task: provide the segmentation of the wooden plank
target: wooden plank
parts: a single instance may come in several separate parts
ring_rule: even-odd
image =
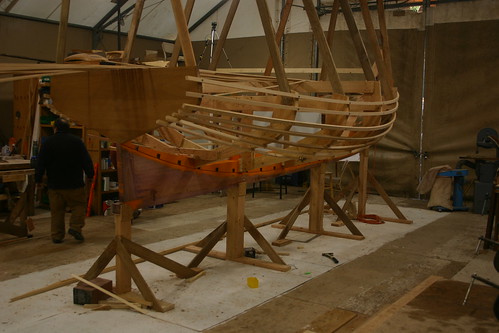
[[[392,99],[394,96],[388,73],[378,42],[377,37],[371,15],[369,11],[368,4],[367,0],[360,0],[360,6],[370,44],[375,57],[376,65],[378,69],[379,73],[379,79],[381,83],[383,92],[383,96],[387,99]]]
[[[145,0],[136,0],[132,19],[128,33],[127,41],[125,46],[123,55],[122,62],[126,63],[130,62],[131,53],[135,39],[142,14],[143,9]]]
[[[137,303],[143,306],[150,307],[154,304],[153,303],[144,299],[141,295],[131,291],[131,292],[117,295],[121,297],[124,299],[133,303]]]
[[[316,39],[319,46],[319,51],[320,51],[327,75],[328,80],[330,81],[335,93],[344,94],[341,82],[338,75],[332,54],[325,36],[321,26],[317,12],[312,0],[302,0],[313,31],[315,39]]]
[[[244,225],[246,229],[255,240],[260,246],[264,252],[268,255],[272,262],[284,265],[286,265],[284,261],[280,257],[272,247],[270,244],[263,236],[245,215]]]
[[[374,332],[380,325],[386,321],[391,317],[404,306],[406,305],[420,294],[426,289],[434,283],[438,281],[444,279],[439,276],[430,276],[393,303],[385,307],[380,311],[369,319],[355,330],[355,333],[363,333]]]
[[[110,292],[107,290],[79,276],[72,274],[73,278],[74,278],[84,283],[97,289],[119,301],[127,305],[131,308],[143,314],[148,315],[149,315],[146,311],[115,294]]]
[[[207,255],[207,256],[222,260],[226,260],[227,259],[226,254],[227,253],[215,250],[211,250]],[[202,248],[195,245],[190,245],[185,247],[184,246],[183,250],[194,253],[198,253],[203,250],[202,249]]]
[[[131,227],[133,215],[133,211],[131,207],[125,204],[121,204],[119,214],[114,214],[115,230],[115,238],[119,243],[123,239],[131,239]],[[131,291],[131,277],[130,273],[125,264],[122,256],[118,256],[120,257],[116,257],[116,280],[115,291],[118,293],[125,293]]]
[[[333,46],[334,34],[336,27],[337,19],[340,7],[340,3],[339,0],[334,0],[331,10],[329,25],[328,27],[327,40],[329,47],[332,51]],[[327,74],[324,63],[323,65],[322,63],[322,67],[320,71],[320,80],[324,82],[327,78]],[[341,73],[340,69],[336,69],[338,73]]]
[[[277,246],[283,243],[275,243],[278,241],[284,239],[287,235],[291,229],[297,218],[301,213],[302,210],[309,204],[310,200],[310,188],[308,188],[306,192],[298,204],[293,209],[280,223],[283,227],[283,229],[277,238],[277,241],[272,243]],[[276,227],[273,224],[272,227]]]
[[[384,189],[381,185],[376,179],[370,171],[367,171],[367,178],[372,185],[374,186],[376,190],[387,204],[390,208],[400,220],[403,220],[408,221],[406,217],[404,215],[390,198]]]
[[[383,0],[376,0],[377,4],[379,27],[381,38],[381,44],[383,52],[383,57],[387,71],[387,75],[391,86],[394,86],[393,78],[390,47],[389,45],[388,30],[386,24],[386,19],[385,15],[384,2]]]
[[[321,163],[321,164],[310,169],[310,197],[309,220],[309,229],[314,232],[319,232],[323,230],[324,201],[325,179],[325,163]]]
[[[131,255],[130,254],[122,243],[118,240],[116,249],[117,251],[117,258],[120,258],[124,267],[133,279],[137,287],[146,300],[152,302],[152,308],[157,311],[163,312],[163,309],[156,298],[154,294],[149,287],[147,283],[143,277],[140,273],[138,269],[131,259]]]
[[[70,0],[62,0],[61,3],[60,21],[59,24],[57,44],[56,55],[56,63],[62,64],[64,60],[66,51],[67,28],[69,19]]]
[[[123,238],[121,241],[125,247],[130,253],[140,257],[147,261],[157,265],[166,269],[176,274],[181,278],[186,278],[191,277],[197,274],[197,272],[183,265],[178,263],[155,252],[146,248],[127,239]]]
[[[269,262],[256,259],[247,257],[240,257],[238,258],[229,259],[229,260],[245,264],[274,270],[278,271],[285,272],[289,271],[291,268],[290,266],[276,263],[272,262]]]
[[[370,81],[374,81],[375,77],[369,60],[368,55],[366,50],[358,28],[356,23],[348,0],[340,0],[341,4],[342,11],[352,38],[353,43],[358,57],[360,62],[363,69],[366,80]]]
[[[210,70],[214,70],[217,68],[219,61],[221,55],[228,35],[231,26],[239,4],[240,0],[233,0],[230,7],[226,17],[222,31],[214,49],[213,54],[213,58],[212,58],[208,68]]]
[[[289,17],[291,10],[293,2],[293,0],[286,0],[286,2],[283,7],[281,11],[281,13],[279,25],[276,34],[276,41],[280,41],[283,37],[287,21]],[[272,57],[269,57],[266,67],[263,74],[269,76],[272,72],[273,64]]]
[[[358,185],[358,216],[362,216],[366,214],[367,192],[367,178],[368,166],[369,154],[368,150],[363,150],[360,154],[359,170]]]
[[[329,206],[343,222],[346,227],[347,225],[347,227],[352,234],[363,237],[363,235],[353,223],[346,214],[338,205],[333,199],[330,195],[330,194],[325,191],[324,192],[324,199],[325,199]]]
[[[231,186],[227,189],[227,237],[226,242],[227,260],[244,256],[244,221],[245,217],[244,213],[246,190],[246,183],[242,182]]]
[[[195,245],[203,247],[194,258],[190,262],[187,267],[191,268],[193,267],[197,267],[213,248],[222,238],[227,231],[227,222],[225,222],[220,225],[211,233],[204,239],[200,242]]]
[[[275,69],[276,77],[279,85],[279,89],[284,92],[290,92],[289,83],[286,77],[284,66],[281,59],[279,49],[275,38],[275,34],[272,23],[272,20],[266,0],[256,0],[260,16],[265,34],[267,43],[272,61]]]
[[[347,234],[343,233],[334,232],[323,230],[319,232],[314,232],[307,228],[299,227],[291,227],[290,229],[294,231],[296,231],[314,234],[344,238],[355,240],[362,240],[366,238],[364,236]],[[286,227],[284,226],[279,224],[275,224],[271,226],[273,227],[282,229]]]
[[[98,258],[90,268],[82,277],[86,279],[91,280],[99,276],[116,254],[116,237],[108,245]]]
[[[181,49],[181,45],[178,37],[175,42],[174,47],[170,61],[168,67],[176,67],[177,65]],[[190,21],[190,19],[195,1],[196,0],[187,0],[184,12],[185,12],[186,22]]]
[[[181,47],[183,52],[185,64],[187,66],[196,66],[196,62],[193,48],[188,30],[186,17],[184,12],[182,8],[182,4],[180,0],[171,0],[171,3],[176,22],[178,37],[177,37],[180,41]]]

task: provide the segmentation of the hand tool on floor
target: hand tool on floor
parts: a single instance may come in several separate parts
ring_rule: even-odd
[[[334,256],[334,253],[330,252],[332,253],[322,253],[322,256],[324,256],[330,259],[336,264],[340,263],[339,262]]]

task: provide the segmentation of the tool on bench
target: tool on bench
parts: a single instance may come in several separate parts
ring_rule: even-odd
[[[322,256],[324,256],[330,259],[336,264],[340,263],[339,262],[334,256],[334,253],[330,252],[332,253],[322,253]]]

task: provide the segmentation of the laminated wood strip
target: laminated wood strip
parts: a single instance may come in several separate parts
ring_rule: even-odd
[[[278,96],[287,97],[298,99],[312,100],[325,102],[330,103],[337,103],[351,105],[375,105],[377,106],[395,104],[398,100],[398,94],[394,97],[388,100],[379,101],[373,102],[363,102],[350,100],[346,101],[341,99],[334,99],[321,97],[317,97],[279,91],[265,88],[255,87],[248,85],[234,83],[225,82],[217,80],[194,76],[186,76],[186,80],[197,82],[205,84],[210,84],[223,87],[239,89],[239,90],[248,92],[248,91]]]

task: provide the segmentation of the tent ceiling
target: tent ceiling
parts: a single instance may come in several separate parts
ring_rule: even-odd
[[[139,35],[163,39],[174,39],[176,35],[176,28],[171,7],[169,0],[146,0],[143,11],[138,31]],[[104,24],[109,21],[114,20],[115,22],[107,26],[105,30],[117,31],[117,13],[113,14],[105,23],[100,21],[117,6],[116,1],[108,0],[71,0],[70,7],[69,24],[73,24],[90,28],[96,28],[99,22]],[[58,22],[60,17],[61,0],[0,0],[0,12],[42,20]],[[222,1],[218,0],[203,0],[196,2],[193,11],[190,22],[196,22],[214,7]],[[129,10],[124,16],[121,22],[121,31],[128,31],[133,14],[133,10]],[[135,0],[121,0],[124,4],[121,8],[122,13],[126,12],[129,8],[135,4]],[[186,0],[181,1],[185,5]]]

